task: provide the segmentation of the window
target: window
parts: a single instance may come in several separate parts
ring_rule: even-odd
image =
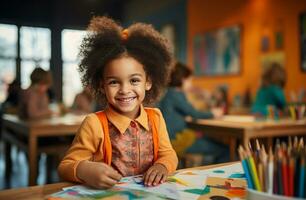
[[[71,106],[73,102],[75,95],[81,91],[82,90],[82,86],[80,78],[80,76],[77,69],[79,61],[78,56],[79,51],[82,40],[85,37],[86,31],[66,29],[62,31],[62,47],[63,69],[63,101],[66,106]]]
[[[51,33],[49,29],[45,28],[29,27],[23,26],[20,30],[20,45],[21,67],[21,88],[27,88],[30,84],[30,75],[32,71],[33,71],[35,67],[40,67],[46,70],[50,70],[50,64],[49,64],[51,56]]]
[[[16,70],[16,66],[17,46],[17,27],[14,25],[0,24],[0,102],[4,101],[7,95],[7,90],[8,84],[12,82],[15,78]]]

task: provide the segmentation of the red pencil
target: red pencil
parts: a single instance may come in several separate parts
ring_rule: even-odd
[[[283,185],[283,191],[285,196],[289,196],[289,192],[288,179],[288,166],[286,156],[284,156],[282,162],[282,175],[283,181],[282,179]]]

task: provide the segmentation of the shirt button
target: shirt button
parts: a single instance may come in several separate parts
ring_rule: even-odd
[[[136,127],[136,123],[133,121],[131,121],[131,127],[135,128]]]

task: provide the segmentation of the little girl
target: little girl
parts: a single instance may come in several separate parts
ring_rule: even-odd
[[[83,122],[70,148],[58,168],[60,176],[67,181],[81,182],[96,188],[108,188],[114,185],[124,176],[143,174],[145,186],[154,186],[165,181],[168,174],[175,171],[178,163],[177,156],[170,143],[164,119],[160,111],[153,108],[145,108],[143,104],[151,104],[158,98],[161,91],[166,85],[169,68],[172,61],[172,56],[167,41],[149,25],[137,23],[124,30],[112,20],[106,17],[94,17],[89,26],[89,33],[83,42],[80,54],[82,58],[79,69],[82,75],[82,81],[85,87],[90,86],[96,96],[106,104],[105,110],[88,115]]]

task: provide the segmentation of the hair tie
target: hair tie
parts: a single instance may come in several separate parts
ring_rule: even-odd
[[[126,41],[128,37],[128,29],[124,29],[121,34],[121,37],[122,41]]]

